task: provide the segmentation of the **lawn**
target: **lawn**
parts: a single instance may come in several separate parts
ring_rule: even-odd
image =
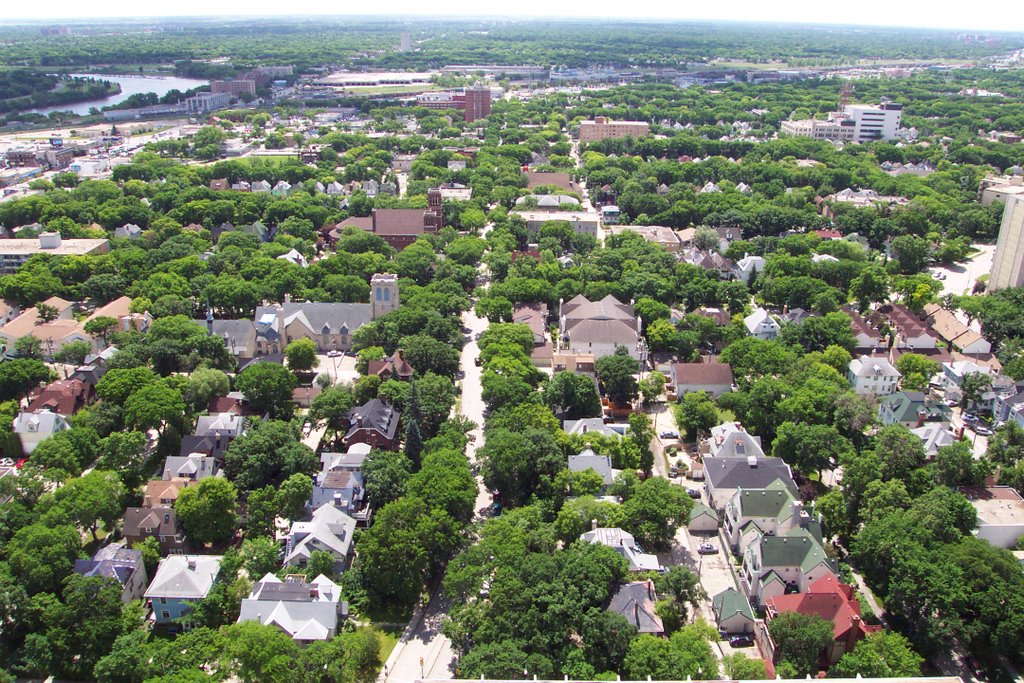
[[[379,661],[382,666],[387,660],[398,641],[402,633],[403,629],[395,627],[390,627],[380,628],[374,627],[372,630],[377,634],[380,639],[380,646]]]

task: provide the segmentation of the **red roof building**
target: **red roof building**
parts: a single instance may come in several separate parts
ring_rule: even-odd
[[[92,400],[94,391],[92,386],[79,379],[57,380],[37,391],[30,393],[30,401],[27,411],[31,412],[46,409],[66,417],[74,414]]]
[[[882,630],[881,626],[866,624],[861,615],[860,604],[852,586],[842,584],[832,575],[825,575],[810,585],[805,593],[782,595],[771,598],[766,602],[766,619],[770,621],[782,613],[795,612],[806,615],[815,615],[833,623],[834,643],[821,653],[819,665],[824,668],[834,663],[846,653],[853,650],[856,644],[870,634]]]

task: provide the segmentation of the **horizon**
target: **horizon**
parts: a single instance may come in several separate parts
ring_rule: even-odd
[[[38,16],[36,6],[26,5],[6,8],[0,26],[13,27],[29,24],[85,24],[98,21],[130,22],[172,20],[180,21],[300,19],[370,19],[415,22],[424,20],[471,21],[535,21],[594,22],[627,20],[633,23],[687,23],[759,24],[816,28],[887,29],[1005,34],[1024,33],[1024,14],[1011,18],[989,6],[979,11],[973,7],[938,13],[921,0],[899,3],[895,8],[878,0],[868,0],[857,14],[857,21],[845,21],[828,5],[813,7],[787,2],[770,6],[750,0],[735,0],[732,16],[744,16],[741,20],[722,16],[720,8],[708,6],[671,8],[656,14],[652,12],[637,14],[619,4],[603,0],[587,3],[570,0],[557,7],[535,0],[521,2],[518,9],[501,13],[475,14],[479,6],[467,0],[446,0],[441,7],[427,7],[409,0],[397,0],[372,14],[340,11],[327,0],[312,0],[310,12],[281,11],[274,4],[263,8],[233,0],[210,7],[196,0],[183,0],[176,5],[181,11],[156,8],[151,12],[139,13],[139,6],[126,0],[106,1],[101,8],[91,8],[89,13],[79,12],[80,4],[58,0],[48,7],[47,16]],[[874,17],[886,17],[881,21],[870,21]]]

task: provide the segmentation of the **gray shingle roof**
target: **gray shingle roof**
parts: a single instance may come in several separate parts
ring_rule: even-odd
[[[764,489],[777,480],[782,481],[793,494],[797,496],[797,490],[789,467],[781,458],[769,457],[757,457],[755,466],[751,466],[746,457],[709,457],[704,460],[705,477],[717,489]]]

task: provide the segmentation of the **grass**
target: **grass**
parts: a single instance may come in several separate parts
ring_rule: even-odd
[[[403,629],[392,627],[379,628],[375,627],[371,629],[376,633],[380,640],[380,644],[379,661],[382,666],[386,661],[397,644]]]
[[[439,86],[431,84],[411,84],[409,85],[369,86],[351,86],[345,88],[345,93],[357,96],[369,96],[399,94],[414,94],[423,92],[440,90]]]

